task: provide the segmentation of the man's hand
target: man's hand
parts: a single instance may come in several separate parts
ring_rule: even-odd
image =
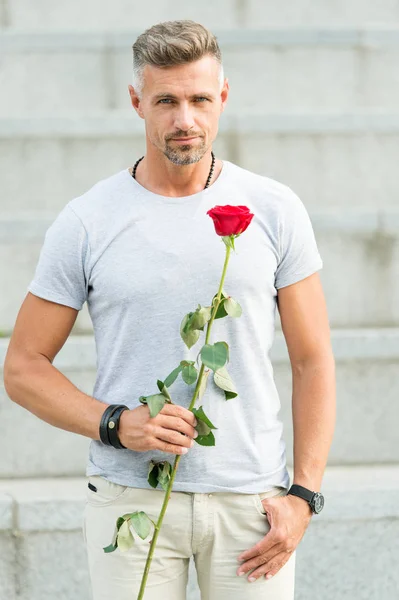
[[[161,410],[155,417],[151,417],[148,405],[142,405],[130,410],[124,411],[120,418],[118,434],[120,441],[125,447],[138,452],[143,452],[151,450],[159,450],[178,455],[185,453],[194,445],[193,439],[199,435],[195,428],[197,420],[194,414],[183,406],[166,403]]]
[[[290,494],[288,495],[262,499],[262,503],[271,527],[268,533],[253,547],[245,551],[238,557],[238,561],[244,561],[237,570],[237,575],[247,573],[254,568],[247,581],[253,581],[263,575],[268,579],[277,573],[289,559],[303,537],[312,517],[313,512],[306,501]]]

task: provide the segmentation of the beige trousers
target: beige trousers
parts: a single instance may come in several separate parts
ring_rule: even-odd
[[[260,499],[268,497],[287,494],[283,487],[275,487],[271,490],[258,494],[226,493],[222,492],[205,493],[172,491],[155,548],[144,596],[144,600],[186,600],[189,560],[193,556],[202,600],[294,600],[294,588],[296,551],[275,576],[267,581],[263,575],[252,583],[248,581],[249,573],[240,577],[236,574],[239,564],[236,560],[240,553],[256,544],[271,529]],[[103,548],[112,542],[117,517],[136,510],[143,510],[156,522],[160,513],[165,493],[163,489],[145,489],[128,487],[113,483],[99,476],[91,476],[86,479],[97,488],[97,493],[88,488],[83,521],[83,535],[87,550],[93,600],[136,600],[153,532],[144,541],[134,532],[135,544],[129,551],[122,553],[119,549],[109,554],[103,553]]]

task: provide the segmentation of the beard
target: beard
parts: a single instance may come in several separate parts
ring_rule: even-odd
[[[167,140],[163,151],[164,155],[174,164],[179,165],[186,165],[199,162],[206,153],[208,148],[202,138],[200,143],[195,145],[192,144],[180,145],[172,147]]]

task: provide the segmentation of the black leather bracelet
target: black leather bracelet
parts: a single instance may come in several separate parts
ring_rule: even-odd
[[[122,405],[114,404],[107,407],[104,412],[101,418],[99,428],[99,433],[101,441],[106,445],[111,445],[109,438],[108,431],[108,422],[109,418],[113,415],[116,409]]]
[[[108,420],[108,435],[111,446],[118,449],[126,449],[126,447],[120,442],[118,434],[120,418],[121,414],[126,410],[130,409],[124,405],[120,405]]]

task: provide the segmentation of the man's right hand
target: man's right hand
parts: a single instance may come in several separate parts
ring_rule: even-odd
[[[123,411],[119,423],[118,435],[121,442],[126,448],[140,452],[152,450],[159,450],[178,455],[184,454],[194,445],[193,438],[197,437],[198,433],[194,428],[197,423],[195,416],[191,411],[179,405],[166,403],[160,412],[154,418],[150,416],[149,407],[145,404],[134,409]]]

